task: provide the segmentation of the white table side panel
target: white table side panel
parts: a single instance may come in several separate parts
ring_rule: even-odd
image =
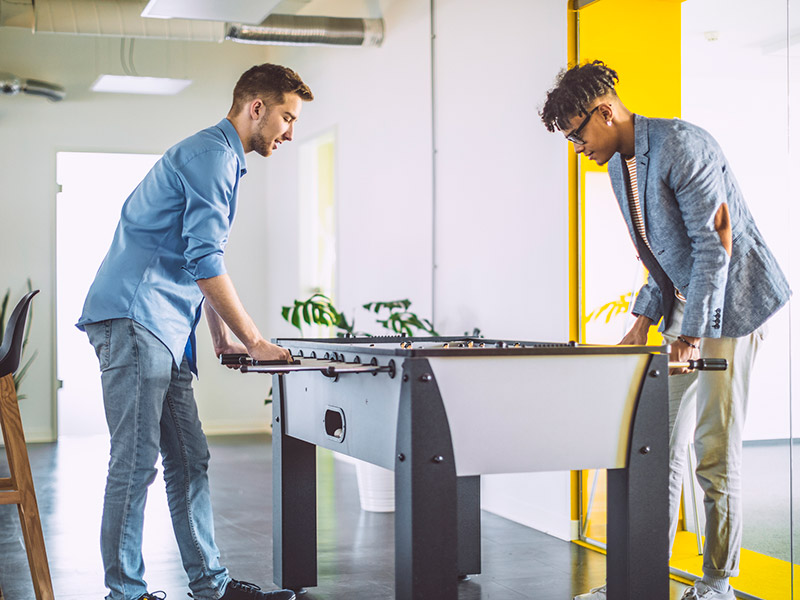
[[[482,474],[625,467],[634,407],[649,358],[648,354],[609,355],[434,358],[429,358],[446,410],[452,438],[457,474],[463,476]]]

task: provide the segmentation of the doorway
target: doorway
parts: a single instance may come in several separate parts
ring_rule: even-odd
[[[58,152],[57,156],[56,175],[60,189],[56,202],[56,301],[57,375],[61,385],[58,394],[58,437],[81,437],[107,434],[97,358],[85,335],[74,326],[80,316],[85,296],[111,242],[124,201],[158,159],[160,155],[75,152]]]

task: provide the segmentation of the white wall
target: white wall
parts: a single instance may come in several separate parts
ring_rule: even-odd
[[[566,13],[562,3],[543,0],[525,2],[510,0],[493,3],[489,13],[486,3],[475,0],[441,0],[436,3],[436,117],[437,123],[436,306],[437,322],[447,331],[460,332],[477,326],[489,337],[566,341],[568,337],[567,194],[567,148],[561,137],[547,132],[537,113],[558,71],[566,65]]]
[[[172,144],[202,128],[213,125],[228,112],[233,84],[244,69],[268,59],[267,48],[233,44],[191,43],[136,40],[135,65],[140,74],[191,78],[195,82],[181,95],[170,97],[95,94],[88,89],[101,71],[119,74],[119,40],[44,34],[34,35],[23,29],[4,28],[0,30],[2,69],[24,78],[42,79],[66,86],[67,99],[57,104],[31,96],[0,96],[0,210],[3,232],[0,236],[0,295],[9,286],[15,299],[22,295],[27,277],[43,292],[35,300],[31,347],[39,350],[39,356],[21,390],[29,397],[20,404],[28,440],[38,441],[55,439],[55,200],[56,196],[55,159],[56,151],[76,151],[161,153]],[[279,310],[269,304],[263,226],[266,216],[264,161],[252,155],[242,187],[240,209],[228,251],[227,264],[246,305],[266,333],[267,315]],[[214,364],[207,335],[201,326],[200,381],[196,387],[201,414],[207,431],[266,429],[270,414],[261,401],[269,382],[226,371]],[[86,216],[86,235],[92,235],[91,215]]]
[[[452,336],[479,326],[486,336],[561,341],[568,339],[567,225],[566,148],[559,137],[547,133],[536,112],[556,74],[566,63],[566,13],[562,4],[542,0],[527,2],[507,0],[487,5],[476,0],[442,0],[435,2],[435,68],[436,174],[435,207],[432,174],[430,1],[409,0],[381,3],[386,26],[386,41],[379,49],[276,48],[273,57],[296,67],[315,93],[316,101],[305,107],[295,135],[300,141],[334,128],[337,136],[339,267],[337,304],[347,312],[370,300],[410,297],[421,316],[429,316],[434,308],[437,330]],[[567,473],[486,477],[483,486],[484,508],[568,539],[569,535],[569,481]],[[290,203],[269,203],[270,274],[286,285],[272,291],[273,303],[288,303],[297,292],[297,208]],[[298,167],[296,146],[269,163],[268,196],[286,198],[296,195]],[[366,314],[357,316],[359,327],[367,327]],[[291,333],[275,316],[276,328]]]

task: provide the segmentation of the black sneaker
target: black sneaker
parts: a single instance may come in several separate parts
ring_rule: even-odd
[[[251,583],[231,579],[227,586],[225,593],[220,600],[296,600],[296,596],[294,592],[290,590],[279,590],[267,592],[261,591],[260,587]]]
[[[165,600],[167,594],[163,591],[158,591],[151,593],[145,593],[144,595],[140,596],[138,600]]]

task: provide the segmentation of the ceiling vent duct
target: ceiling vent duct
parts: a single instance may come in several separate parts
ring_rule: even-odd
[[[345,18],[303,15],[271,14],[262,23],[255,25],[175,18],[167,19],[141,17],[144,0],[102,0],[0,0],[0,27],[28,27],[35,33],[54,33],[93,36],[219,42],[227,38],[237,42],[257,44],[369,46],[380,46],[384,37],[384,19],[366,18]],[[284,0],[277,8],[290,9],[293,5]]]
[[[240,43],[290,45],[330,45],[353,46],[381,46],[384,35],[384,23],[381,19],[344,18],[316,16],[272,14],[258,26],[230,24],[226,38]]]
[[[34,79],[21,79],[12,74],[0,72],[0,94],[7,95],[14,95],[21,93],[37,96],[41,96],[53,101],[59,101],[64,99],[65,95],[64,89],[60,86],[43,81]]]

